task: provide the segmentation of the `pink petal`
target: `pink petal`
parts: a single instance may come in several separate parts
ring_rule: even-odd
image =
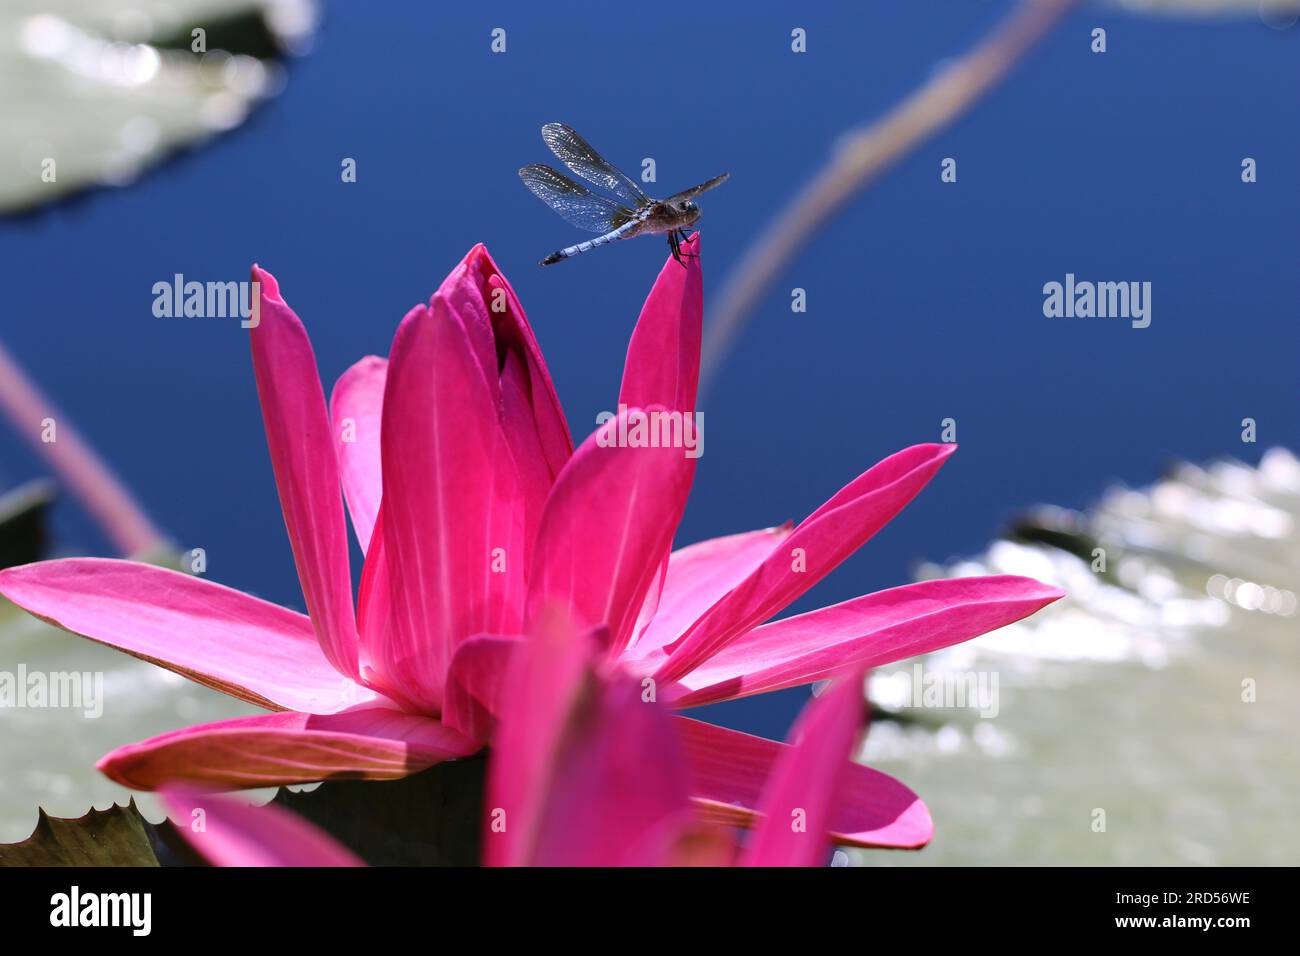
[[[330,409],[343,489],[355,532],[363,552],[367,551],[378,511],[382,487],[381,472],[380,432],[383,396],[387,374],[387,360],[368,355],[349,368],[338,380],[332,393]]]
[[[647,628],[629,652],[629,656],[639,658],[677,639],[708,609],[754,571],[779,543],[789,536],[791,528],[786,525],[706,540],[672,552],[662,592],[659,596],[657,609]]]
[[[779,549],[773,551],[754,572],[709,609],[680,639],[666,648],[670,656],[655,675],[661,681],[679,679],[742,634],[771,617],[795,600],[869,539],[918,493],[957,446],[950,444],[915,445],[884,459],[845,487],[795,528]]]
[[[530,636],[512,656],[504,690],[500,695],[499,723],[489,766],[485,818],[484,857],[489,866],[522,865],[529,861],[553,768],[551,764],[573,707],[590,675],[590,665],[598,650],[591,632],[580,632],[564,612],[548,606],[537,615]]]
[[[477,246],[451,271],[435,296],[463,330],[464,339],[478,367],[492,408],[499,410],[500,427],[519,475],[518,490],[525,529],[523,567],[529,567],[531,548],[545,499],[560,468],[573,450],[554,390],[519,303],[482,245]]]
[[[413,669],[399,667],[388,673],[383,670],[383,648],[390,646],[398,632],[394,618],[393,589],[388,572],[388,555],[384,547],[384,507],[381,499],[368,549],[364,561],[357,601],[358,628],[361,642],[361,668],[363,680],[370,686],[382,691],[406,710],[419,711],[424,708],[424,691]]]
[[[674,706],[690,707],[819,681],[846,667],[876,667],[959,643],[1026,617],[1063,596],[1064,592],[1031,579],[1011,575],[933,580],[882,591],[759,627],[731,643],[681,679],[672,692]]]
[[[687,412],[695,411],[699,375],[702,313],[702,275],[699,240],[697,235],[684,247],[686,269],[671,258],[666,261],[645,303],[630,340],[619,398],[620,404],[630,407],[646,407],[656,405]]]
[[[629,413],[624,412],[588,438],[561,472],[544,511],[528,582],[527,618],[549,604],[566,609],[580,627],[608,626],[614,649],[626,648],[641,608],[684,510],[695,465],[678,447],[614,447],[616,429]]]
[[[368,661],[387,682],[397,683],[429,713],[439,710],[448,666],[456,644],[476,634],[518,632],[523,592],[524,525],[516,471],[492,400],[463,331],[441,296],[435,296],[431,308],[416,307],[401,323],[392,347],[381,429],[383,484],[383,541],[390,595],[389,625],[381,634],[364,633]]]
[[[259,322],[250,332],[252,359],[270,455],[285,521],[307,609],[324,653],[339,672],[355,679],[358,675],[357,642],[339,472],[328,413],[312,347],[302,323],[282,299],[275,278],[255,265],[251,276],[260,286]]]
[[[643,700],[640,681],[617,671],[606,681],[587,685],[586,699],[576,702],[553,760],[550,784],[537,826],[537,837],[531,863],[540,866],[650,866],[667,864],[682,832],[693,822],[684,755],[671,717],[661,705]]]
[[[430,718],[384,708],[369,708],[322,716],[288,712],[225,720],[186,728],[116,749],[100,760],[96,767],[116,782],[134,789],[151,790],[176,781],[211,788],[235,789],[303,783],[329,779],[396,779],[443,761],[475,753],[478,745]]]
[[[121,650],[237,698],[264,707],[327,714],[377,699],[374,693],[341,674],[326,659],[306,616],[203,579],[141,563],[106,559],[80,558],[36,563],[0,571],[0,592],[25,610],[61,628]]]
[[[161,792],[161,799],[176,829],[209,863],[224,867],[358,867],[367,864],[326,833],[295,814],[273,804],[256,807],[228,798],[183,787],[168,787]]]
[[[619,401],[620,408],[662,406],[688,414],[694,414],[699,376],[702,313],[702,275],[698,234],[685,246],[687,269],[672,259],[667,260],[647,299],[630,340]],[[639,641],[657,609],[668,567],[669,553],[665,547],[655,579],[641,607],[633,631],[633,639]]]
[[[496,865],[591,866],[663,864],[693,816],[685,784],[685,763],[671,718],[659,705],[643,700],[641,683],[621,670],[603,676],[597,664],[602,638],[580,632],[562,611],[548,607],[539,617],[534,635],[516,646],[507,682],[499,696],[501,720],[490,766],[485,835],[487,861]]]
[[[540,448],[546,469],[552,478],[557,475],[574,449],[559,400],[540,348],[516,294],[483,245],[474,247],[440,287],[439,293],[466,325],[488,379],[499,370],[504,378],[501,356],[515,357],[522,365],[515,378],[526,397],[527,411],[522,405],[505,409],[505,427],[512,447],[517,449],[535,444]],[[479,348],[485,341],[492,345],[486,353]],[[534,432],[535,437],[519,436],[516,432]],[[521,461],[520,470],[527,473],[532,469]],[[481,328],[484,334],[474,332],[475,327]]]
[[[863,671],[855,671],[837,681],[805,707],[792,732],[791,746],[782,752],[763,791],[760,810],[764,818],[745,854],[746,865],[801,867],[824,865],[833,815],[843,802],[843,784],[850,771],[852,755],[864,720]]]
[[[495,714],[500,713],[504,704],[502,694],[513,655],[522,642],[522,638],[479,634],[458,645],[452,660],[445,689],[441,719],[449,726],[471,739],[487,742],[496,726]]]
[[[677,727],[685,746],[690,770],[692,796],[713,822],[743,826],[754,826],[763,788],[781,754],[788,749],[786,745],[682,717],[676,717]],[[928,810],[914,793],[893,777],[860,765],[852,764],[844,781],[842,801],[831,815],[829,829],[836,842],[849,845],[915,849],[927,844],[934,830]]]
[[[515,353],[508,353],[504,361],[500,381],[503,425],[519,475],[521,506],[524,517],[524,550],[522,561],[525,569],[531,565],[533,548],[545,502],[555,480],[537,429],[519,424],[531,422],[529,386],[521,359]]]

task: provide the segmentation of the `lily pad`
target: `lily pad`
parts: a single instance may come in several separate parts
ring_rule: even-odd
[[[91,806],[126,801],[132,794],[94,769],[98,759],[115,747],[192,724],[264,712],[120,652],[50,626],[0,598],[0,675],[20,689],[32,674],[79,674],[95,692],[94,700],[82,700],[83,706],[0,706],[0,843],[22,839],[38,823],[34,808],[40,805],[53,815],[77,816]]]
[[[307,791],[280,790],[273,802],[320,826],[372,865],[474,866],[480,861],[480,840],[486,759],[480,756],[442,764],[397,781],[331,781]],[[58,818],[39,809],[37,825],[29,837],[16,843],[0,844],[0,866],[175,866],[206,865],[168,818],[155,825],[142,816],[133,798],[124,806],[113,804],[106,810],[92,809],[79,818]]]
[[[920,578],[1007,573],[1028,575],[1062,587],[1068,596],[1023,621],[922,659],[882,668],[869,681],[874,716],[861,756],[864,762],[898,776],[925,798],[935,820],[935,840],[920,854],[853,853],[858,862],[873,865],[1295,865],[1300,859],[1300,827],[1291,798],[1300,783],[1300,754],[1293,741],[1300,718],[1300,661],[1295,645],[1300,587],[1300,461],[1283,449],[1273,449],[1255,466],[1226,460],[1204,467],[1183,463],[1149,488],[1115,488],[1084,512],[1039,507],[1018,521],[1012,533],[972,559],[921,567]],[[925,688],[978,687],[981,679],[994,696],[985,702],[925,700]]]
[[[27,839],[18,843],[0,844],[0,866],[159,866],[148,831],[149,827],[132,800],[125,807],[115,804],[104,810],[92,809],[81,818],[67,819],[51,816],[40,809],[36,828]]]
[[[123,185],[171,153],[239,125],[257,102],[275,93],[283,79],[275,57],[301,41],[315,23],[312,0],[141,0],[126,7],[89,0],[7,0],[0,8],[0,88],[6,89],[6,120],[0,127],[0,214],[23,212],[92,185]],[[195,52],[194,29],[202,29],[202,52]]]

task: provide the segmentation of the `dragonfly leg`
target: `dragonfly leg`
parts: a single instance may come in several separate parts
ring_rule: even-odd
[[[678,246],[679,256],[685,258],[698,258],[698,254],[685,252],[681,252],[681,245],[685,243],[689,242],[690,237],[685,229],[679,229],[677,233]]]
[[[685,268],[676,231],[672,231],[668,233],[668,242],[673,259]]]

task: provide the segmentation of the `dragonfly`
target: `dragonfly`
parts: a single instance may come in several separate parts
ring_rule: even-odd
[[[644,234],[666,234],[673,259],[685,267],[681,245],[690,238],[686,230],[700,218],[701,212],[695,198],[726,181],[730,173],[724,173],[663,200],[651,199],[625,174],[606,160],[576,131],[563,123],[547,123],[541,129],[543,141],[561,162],[575,175],[617,197],[617,201],[595,192],[566,175],[544,164],[530,164],[519,169],[520,179],[533,193],[570,224],[600,234],[594,238],[553,252],[540,261],[540,265],[547,266],[610,243]]]

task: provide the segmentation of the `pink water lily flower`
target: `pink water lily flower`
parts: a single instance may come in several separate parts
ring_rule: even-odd
[[[472,250],[427,304],[414,308],[399,325],[388,360],[366,357],[342,375],[327,408],[310,341],[270,274],[258,268],[260,323],[250,331],[254,368],[274,474],[307,610],[306,616],[205,580],[129,562],[87,559],[44,562],[0,572],[0,594],[51,623],[138,656],[276,713],[199,725],[119,748],[100,760],[100,770],[124,785],[148,790],[169,782],[236,788],[340,778],[392,779],[479,750],[491,738],[509,658],[544,606],[559,605],[582,627],[603,627],[606,656],[639,677],[662,703],[687,707],[818,681],[846,667],[871,667],[957,643],[1024,617],[1061,596],[1057,590],[1021,577],[968,578],[911,584],[766,624],[873,535],[914,497],[954,449],[952,445],[918,445],[894,454],[855,479],[800,523],[705,541],[670,552],[696,465],[679,447],[624,447],[610,441],[640,411],[693,412],[699,371],[702,283],[697,236],[686,269],[669,260],[651,291],[630,342],[618,404],[625,410],[575,450],[537,342],[513,291],[481,245]],[[722,821],[747,824],[783,745],[679,716],[693,798]],[[838,840],[865,845],[916,847],[928,842],[933,827],[924,804],[900,782],[855,765],[845,785],[849,798],[832,823]],[[366,558],[354,607],[342,498]]]
[[[690,775],[679,725],[662,705],[646,699],[640,682],[623,668],[607,666],[599,632],[580,633],[563,615],[549,614],[511,662],[498,742],[492,751],[483,821],[483,859],[489,865],[576,866],[817,866],[826,862],[831,814],[845,798],[843,786],[864,715],[861,670],[841,678],[806,707],[764,789],[757,826],[742,850],[729,830],[710,825],[690,798]],[[162,788],[163,801],[178,830],[208,861],[221,866],[354,866],[362,861],[330,836],[285,809],[272,805],[256,808],[225,798],[172,785]]]
[[[671,718],[665,707],[647,698],[643,684],[625,668],[608,666],[601,629],[581,634],[563,614],[548,613],[517,654],[506,680],[499,732],[491,755],[484,818],[484,861],[490,865],[595,866],[747,865],[756,866],[813,866],[825,863],[837,812],[854,801],[852,753],[865,715],[861,668],[837,680],[804,709],[761,791],[755,829],[739,854],[729,829],[716,827],[716,818],[690,799],[693,780],[687,724]]]

